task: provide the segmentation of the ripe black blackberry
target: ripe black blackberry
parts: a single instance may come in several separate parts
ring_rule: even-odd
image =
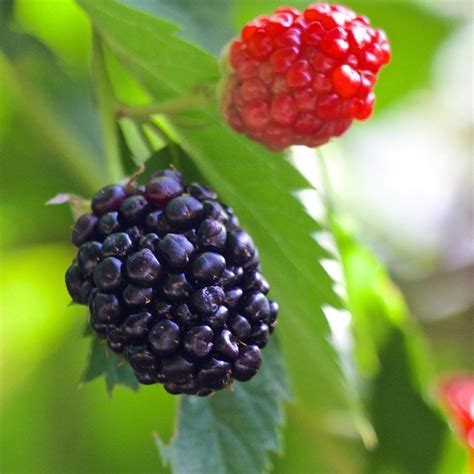
[[[205,396],[230,385],[234,380],[247,381],[256,374],[261,364],[261,351],[275,327],[278,309],[277,303],[266,298],[270,287],[261,273],[258,253],[250,236],[239,225],[239,221],[231,209],[217,200],[217,194],[196,182],[185,186],[178,171],[167,169],[152,175],[144,187],[107,186],[96,193],[92,200],[92,213],[81,216],[72,230],[72,241],[79,249],[76,258],[66,273],[66,286],[75,303],[88,304],[90,311],[90,324],[99,337],[106,339],[111,350],[123,356],[131,365],[139,382],[143,384],[161,383],[169,393]]]

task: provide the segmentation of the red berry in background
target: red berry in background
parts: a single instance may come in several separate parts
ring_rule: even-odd
[[[441,396],[447,408],[450,417],[462,436],[469,449],[471,460],[471,466],[474,470],[474,376],[464,375],[459,375],[448,378],[442,382],[440,388]]]
[[[275,151],[279,151],[296,144],[314,147],[324,144],[331,138],[343,134],[349,127],[354,119],[365,120],[372,114],[375,98],[373,91],[379,69],[390,61],[390,47],[385,33],[370,26],[369,20],[340,5],[316,4],[308,7],[302,12],[294,8],[278,7],[272,15],[257,17],[243,27],[240,38],[231,42],[228,59],[230,71],[223,93],[222,108],[225,119],[237,131]]]

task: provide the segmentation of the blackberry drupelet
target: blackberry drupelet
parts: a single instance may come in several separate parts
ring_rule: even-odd
[[[66,272],[67,289],[75,302],[89,306],[91,326],[98,336],[106,340],[110,349],[125,358],[131,365],[139,382],[143,384],[162,384],[169,393],[205,396],[231,385],[233,380],[246,381],[255,376],[262,362],[261,349],[265,347],[276,324],[278,305],[266,297],[270,286],[261,273],[258,252],[251,237],[241,227],[231,208],[219,202],[214,192],[197,183],[184,184],[180,173],[169,168],[151,175],[145,187],[133,188],[113,184],[98,191],[91,201],[92,212],[79,217],[72,231],[72,242],[79,248],[75,259]]]

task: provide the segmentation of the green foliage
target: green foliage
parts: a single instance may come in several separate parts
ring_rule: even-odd
[[[107,344],[91,334],[92,338],[91,351],[88,365],[80,381],[87,382],[93,380],[102,375],[104,375],[109,396],[112,395],[113,388],[117,385],[124,385],[134,390],[138,390],[139,384],[129,364],[108,349]]]
[[[5,0],[0,3],[0,24],[6,23],[10,18],[13,12],[13,0]]]
[[[392,472],[415,473],[460,472],[466,461],[462,446],[455,447],[454,436],[440,413],[426,400],[426,396],[413,381],[414,371],[410,355],[409,339],[410,335],[393,327],[388,337],[380,349],[381,370],[374,381],[369,406],[370,412],[378,438],[378,445],[369,458],[369,472],[379,473]],[[447,449],[456,449],[458,457],[449,465],[440,470]]]
[[[230,131],[221,121],[217,102],[153,119],[161,130],[159,137],[149,123],[114,118],[114,94],[131,105],[183,98],[212,88],[220,76],[215,58],[192,43],[215,55],[249,17],[272,11],[280,1],[128,0],[124,2],[180,24],[183,30],[167,21],[141,13],[114,0],[80,2],[96,27],[104,59],[95,67],[107,89],[95,97],[116,148],[108,157],[113,161],[119,153],[125,174],[131,174],[153,149],[144,174],[174,162],[189,178],[209,183],[235,209],[261,249],[264,268],[282,312],[277,333],[295,393],[294,401],[288,403],[285,427],[282,404],[288,397],[282,355],[274,340],[264,352],[263,370],[255,380],[205,399],[171,397],[156,385],[136,391],[116,389],[112,400],[103,397],[103,383],[85,383],[77,390],[80,368],[91,345],[84,381],[105,377],[109,393],[116,384],[138,388],[130,368],[98,340],[80,338],[85,315],[82,306],[67,307],[68,299],[61,276],[73,256],[70,245],[45,245],[19,250],[25,244],[68,239],[71,222],[67,207],[43,207],[44,202],[59,192],[76,192],[87,197],[108,180],[101,141],[103,135],[86,72],[89,52],[89,18],[71,1],[46,1],[32,8],[30,0],[0,2],[0,147],[2,158],[0,178],[0,239],[13,250],[2,260],[0,284],[4,370],[2,426],[0,472],[168,472],[159,466],[150,432],[157,430],[162,441],[157,441],[163,457],[176,472],[260,472],[270,469],[283,474],[328,473],[467,473],[466,453],[457,443],[431,397],[430,356],[400,294],[381,263],[340,223],[331,222],[341,255],[352,317],[358,393],[379,440],[373,450],[364,449],[354,428],[354,404],[340,368],[338,356],[327,341],[330,333],[320,306],[341,306],[332,289],[332,282],[318,262],[329,255],[310,236],[322,227],[307,216],[293,194],[309,185],[280,154],[272,154]],[[394,52],[393,64],[383,72],[377,92],[379,109],[426,85],[433,54],[452,26],[413,2],[346,1],[388,32]],[[167,445],[179,400],[179,429]],[[282,435],[286,446],[283,458],[278,456]],[[23,443],[15,439],[29,439],[28,457]],[[110,154],[110,140],[104,146]]]
[[[282,401],[288,398],[288,391],[283,362],[276,343],[273,339],[264,352],[264,359],[261,371],[253,380],[247,383],[236,383],[232,390],[217,393],[208,400],[195,397],[181,397],[179,420],[175,436],[169,446],[164,446],[158,437],[157,443],[163,458],[173,466],[173,472],[177,474],[205,473],[222,474],[257,474],[267,470],[270,465],[269,452],[277,453],[282,449],[279,430],[283,421],[283,412]]]
[[[22,32],[0,27],[0,74],[2,81],[0,92],[0,153],[2,157],[0,177],[0,242],[1,246],[30,244],[42,241],[65,239],[64,226],[69,222],[69,211],[65,208],[45,207],[44,203],[59,192],[90,193],[102,184],[102,168],[98,157],[100,153],[100,133],[87,81],[72,77],[64,71],[51,51],[38,39]]]
[[[231,40],[234,34],[232,26],[232,1],[225,0],[221,1],[211,0],[156,0],[152,2],[145,0],[125,0],[124,3],[148,12],[153,15],[167,19],[181,26],[182,30],[177,34],[198,45],[217,56],[224,45]]]
[[[70,300],[61,277],[65,268],[71,260],[72,250],[62,244],[49,244],[40,246],[31,246],[7,252],[1,251],[0,280],[1,322],[2,344],[1,343],[2,376],[2,397],[15,392],[15,388],[28,380],[28,376],[44,362],[54,351],[75,320],[83,316],[83,310],[77,306],[66,309]]]
[[[408,311],[398,288],[394,285],[380,261],[367,249],[361,246],[347,226],[333,218],[332,227],[341,254],[348,296],[348,302],[353,318],[353,330],[356,341],[355,356],[359,369],[365,377],[374,377],[380,369],[380,362],[378,356],[378,350],[383,344],[392,327],[398,327],[407,321]]]
[[[343,263],[348,295],[348,302],[353,318],[353,333],[356,340],[356,355],[366,395],[367,410],[378,438],[378,443],[368,457],[368,472],[379,473],[393,472],[440,473],[462,472],[466,464],[465,454],[456,441],[445,420],[430,398],[430,355],[418,330],[411,319],[403,298],[378,259],[367,249],[363,247],[345,225],[333,218],[332,225]]]
[[[56,55],[61,63],[66,66],[69,71],[82,76],[88,75],[89,54],[91,30],[87,17],[80,9],[74,0],[43,0],[39,2],[28,0],[13,0],[15,16],[19,20],[26,31],[38,38]]]
[[[54,474],[96,472],[130,473],[134,472],[167,473],[160,466],[152,436],[153,431],[158,431],[165,440],[172,435],[177,400],[156,387],[142,387],[139,392],[117,387],[111,399],[106,396],[102,378],[80,386],[78,381],[82,368],[88,356],[90,339],[82,337],[86,317],[84,308],[78,305],[67,307],[68,296],[60,276],[72,258],[70,246],[65,244],[43,244],[3,254],[0,272],[5,272],[5,277],[0,279],[0,293],[2,301],[2,334],[8,334],[8,338],[2,338],[1,350],[2,368],[0,459],[0,471],[16,473],[41,472]],[[71,219],[66,210],[65,225]],[[32,444],[25,449],[25,440]],[[25,290],[30,297],[25,299]]]

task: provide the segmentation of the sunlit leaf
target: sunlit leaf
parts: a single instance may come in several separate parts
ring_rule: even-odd
[[[68,308],[69,297],[64,282],[64,273],[72,258],[72,251],[67,245],[49,243],[25,248],[18,247],[7,252],[2,251],[0,269],[1,332],[2,336],[1,352],[2,366],[2,396],[7,397],[14,393],[15,389],[27,381],[32,372],[39,367],[41,363],[53,354],[61,340],[78,320],[82,321],[84,310],[80,307]]]
[[[218,55],[223,46],[231,39],[234,33],[231,12],[232,4],[228,1],[204,0],[195,1],[193,0],[156,0],[152,2],[148,0],[123,0],[126,4],[143,10],[149,13],[169,20],[178,23],[183,27],[178,35],[199,45],[213,54]]]
[[[73,0],[43,0],[39,2],[32,2],[28,0],[15,0],[16,16],[27,31],[33,33],[47,44],[65,63],[85,69],[88,63],[88,50],[90,38],[90,27],[85,16]],[[78,42],[78,37],[84,40]]]

